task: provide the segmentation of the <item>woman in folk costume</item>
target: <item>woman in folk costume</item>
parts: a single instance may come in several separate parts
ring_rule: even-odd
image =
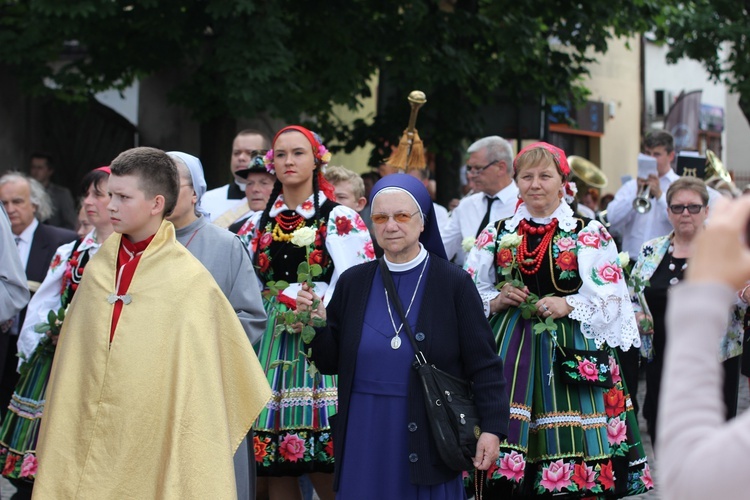
[[[58,248],[46,277],[29,303],[26,317],[19,336],[18,347],[21,358],[19,365],[21,375],[0,431],[0,469],[5,477],[19,480],[14,482],[19,490],[29,489],[36,475],[37,463],[35,452],[37,439],[46,396],[47,384],[57,341],[57,334],[37,332],[37,325],[49,324],[48,314],[52,311],[56,316],[61,309],[66,310],[80,282],[86,264],[113,230],[107,209],[109,198],[107,187],[110,171],[109,167],[102,167],[89,172],[82,181],[83,200],[82,209],[94,229],[82,238]],[[59,333],[59,326],[54,329]]]
[[[300,499],[297,476],[308,473],[321,499],[332,498],[333,447],[328,417],[337,411],[337,388],[334,376],[310,375],[304,351],[307,350],[299,333],[278,332],[276,326],[283,323],[282,314],[296,307],[297,271],[300,263],[317,264],[323,272],[315,279],[317,292],[327,305],[340,274],[351,266],[374,259],[373,245],[365,224],[356,212],[333,201],[333,189],[323,176],[322,169],[331,157],[316,134],[301,126],[288,126],[278,132],[266,157],[267,170],[277,176],[266,210],[255,213],[239,232],[250,237],[250,250],[263,286],[268,292],[264,300],[268,317],[267,329],[258,347],[258,357],[266,372],[274,397],[260,415],[254,427],[255,458],[259,476],[267,476],[271,498]],[[272,294],[266,283],[284,281],[292,284],[280,293]],[[306,234],[307,238],[294,238]]]
[[[630,398],[620,374],[614,347],[628,349],[641,344],[616,247],[606,229],[597,221],[576,217],[564,199],[570,169],[563,151],[547,143],[536,143],[521,150],[513,164],[521,199],[514,217],[489,224],[478,237],[465,266],[476,282],[494,331],[504,366],[511,406],[511,417],[508,438],[500,444],[500,457],[488,473],[485,498],[540,496],[570,497],[624,496],[642,493],[653,487]]]

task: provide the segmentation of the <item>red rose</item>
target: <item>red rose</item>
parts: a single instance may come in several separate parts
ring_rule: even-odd
[[[2,475],[7,476],[13,472],[15,468],[16,463],[20,457],[16,455],[8,454],[6,460],[5,465],[2,471]]]
[[[605,409],[608,417],[616,417],[625,411],[625,398],[622,390],[612,387],[609,391],[604,394]]]
[[[510,266],[513,261],[513,255],[511,250],[507,248],[502,248],[497,254],[497,259],[496,257],[498,267],[502,267],[504,268]]]
[[[266,438],[262,441],[257,437],[259,436],[254,436],[254,446],[255,462],[262,462],[267,455],[267,446],[270,439]]]
[[[338,234],[342,236],[347,235],[352,229],[352,223],[350,219],[344,216],[339,216],[335,218],[336,229]]]
[[[595,487],[595,473],[592,467],[588,466],[584,463],[574,465],[574,474],[572,478],[581,490],[589,490]]]
[[[313,202],[309,200],[303,202],[301,206],[302,210],[305,211],[309,211],[313,210],[314,206]]]
[[[615,477],[613,472],[611,460],[605,464],[601,464],[600,469],[600,473],[598,478],[602,486],[605,490],[614,488]]]
[[[374,259],[375,257],[375,253],[373,244],[371,240],[368,240],[364,247],[364,253],[367,259]]]
[[[317,249],[310,253],[309,259],[309,263],[312,264],[317,264],[322,265],[324,256],[322,251],[318,249]]]
[[[327,233],[327,224],[322,224],[317,231],[314,246],[320,248],[324,245],[324,243]]]
[[[273,235],[267,232],[264,232],[260,238],[259,244],[259,248],[262,250],[268,247],[269,247],[273,240]]]
[[[573,252],[569,251],[564,251],[559,254],[556,260],[556,265],[564,271],[571,271],[577,269],[577,261],[576,256]]]
[[[258,256],[258,262],[259,270],[261,273],[265,273],[267,271],[270,266],[270,262],[267,255],[264,253],[260,253]]]
[[[334,452],[333,441],[331,438],[326,445],[324,449],[326,453],[328,456],[333,457]]]
[[[59,254],[56,254],[51,264],[51,267],[54,268],[58,266],[61,262],[61,258]]]

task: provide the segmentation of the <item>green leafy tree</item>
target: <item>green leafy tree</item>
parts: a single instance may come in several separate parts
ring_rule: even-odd
[[[182,77],[169,94],[172,102],[189,108],[196,119],[204,123],[223,117],[252,117],[262,112],[289,121],[305,121],[348,151],[372,141],[379,147],[372,160],[373,164],[384,154],[383,144],[395,142],[405,126],[409,110],[404,98],[413,89],[423,90],[429,98],[417,125],[430,150],[439,156],[439,181],[453,179],[462,142],[482,133],[477,110],[498,101],[516,102],[545,95],[546,103],[585,98],[586,90],[581,83],[589,65],[613,37],[626,36],[649,29],[653,18],[661,12],[663,0],[532,0],[524,2],[505,0],[313,0],[302,2],[295,0],[70,0],[0,0],[0,63],[11,69],[32,95],[53,94],[68,101],[86,99],[95,91],[124,88],[135,80],[165,70],[177,70]],[[335,104],[355,109],[372,93],[367,83],[375,75],[381,76],[381,91],[388,96],[376,117],[347,124],[330,112]]]
[[[655,33],[658,40],[668,43],[669,49],[667,56],[668,62],[674,63],[685,57],[701,62],[709,73],[714,81],[724,83],[730,91],[740,95],[739,105],[746,118],[750,121],[750,59],[746,56],[750,50],[750,1],[714,0],[697,0],[665,6],[663,13],[658,19],[658,27]]]

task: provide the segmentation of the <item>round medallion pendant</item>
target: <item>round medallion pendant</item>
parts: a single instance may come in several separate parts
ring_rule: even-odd
[[[394,336],[391,340],[391,348],[395,350],[397,350],[401,345],[401,340],[399,336]]]

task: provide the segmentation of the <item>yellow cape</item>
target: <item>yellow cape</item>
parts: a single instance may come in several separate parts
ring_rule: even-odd
[[[33,497],[45,499],[106,499],[236,498],[233,454],[271,394],[266,378],[235,312],[207,270],[175,239],[172,223],[164,222],[141,258],[128,291],[133,301],[123,309],[110,347],[109,336],[113,307],[106,299],[114,291],[116,261],[122,235],[113,234],[86,266],[85,273],[66,317],[53,363],[37,450],[39,466]]]

